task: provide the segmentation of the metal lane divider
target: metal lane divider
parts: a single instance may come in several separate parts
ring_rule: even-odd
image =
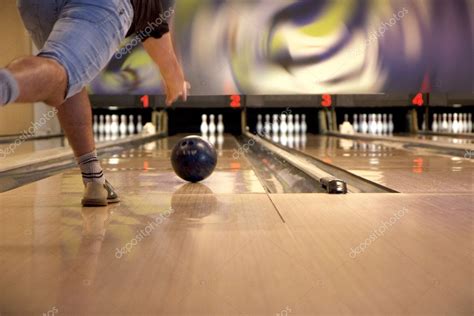
[[[270,141],[257,135],[246,132],[244,135],[255,140],[270,151],[284,159],[291,164],[318,181],[325,190],[331,194],[362,193],[398,193],[397,191],[375,183],[353,174],[344,169],[334,166],[294,149],[288,148]]]

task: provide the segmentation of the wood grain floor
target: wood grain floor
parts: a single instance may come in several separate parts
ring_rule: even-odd
[[[108,176],[122,195],[123,203],[105,208],[81,208],[79,204],[82,191],[78,171],[74,169],[0,195],[0,315],[39,315],[57,309],[57,315],[460,315],[472,315],[474,310],[474,238],[473,197],[472,193],[351,194],[343,196],[320,194],[266,194],[245,158],[233,159],[234,140],[227,137],[216,173],[201,184],[186,184],[172,174],[168,160],[169,151],[175,139],[170,139],[103,160]]]

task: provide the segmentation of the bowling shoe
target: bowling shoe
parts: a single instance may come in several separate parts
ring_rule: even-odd
[[[82,205],[89,207],[95,207],[106,206],[112,203],[116,203],[120,201],[118,196],[111,184],[107,180],[106,183],[102,184],[95,182],[90,182],[86,184],[85,189],[84,196],[82,200]]]

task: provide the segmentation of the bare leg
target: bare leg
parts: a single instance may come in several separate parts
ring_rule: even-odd
[[[92,114],[91,107],[88,95],[84,88],[80,93],[70,98],[60,106],[58,108],[58,117],[62,127],[76,156],[79,157],[95,150],[95,145],[92,128]]]
[[[17,59],[10,63],[6,68],[13,76],[16,80],[18,84],[20,94],[16,102],[37,102],[42,101],[52,106],[57,107],[63,103],[66,95],[67,83],[67,75],[63,66],[53,59],[41,57],[30,56]]]

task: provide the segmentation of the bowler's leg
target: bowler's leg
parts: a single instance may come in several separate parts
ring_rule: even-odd
[[[29,103],[42,101],[53,106],[58,106],[63,103],[66,95],[67,85],[67,76],[66,71],[63,66],[53,59],[33,56],[28,57],[23,57],[15,60],[4,69],[0,69],[0,105],[4,105],[12,102],[22,102]]]
[[[89,98],[85,88],[80,93],[70,98],[60,106],[58,108],[58,118],[72,148],[76,157],[79,157],[95,150],[95,146],[92,128],[92,113]]]

